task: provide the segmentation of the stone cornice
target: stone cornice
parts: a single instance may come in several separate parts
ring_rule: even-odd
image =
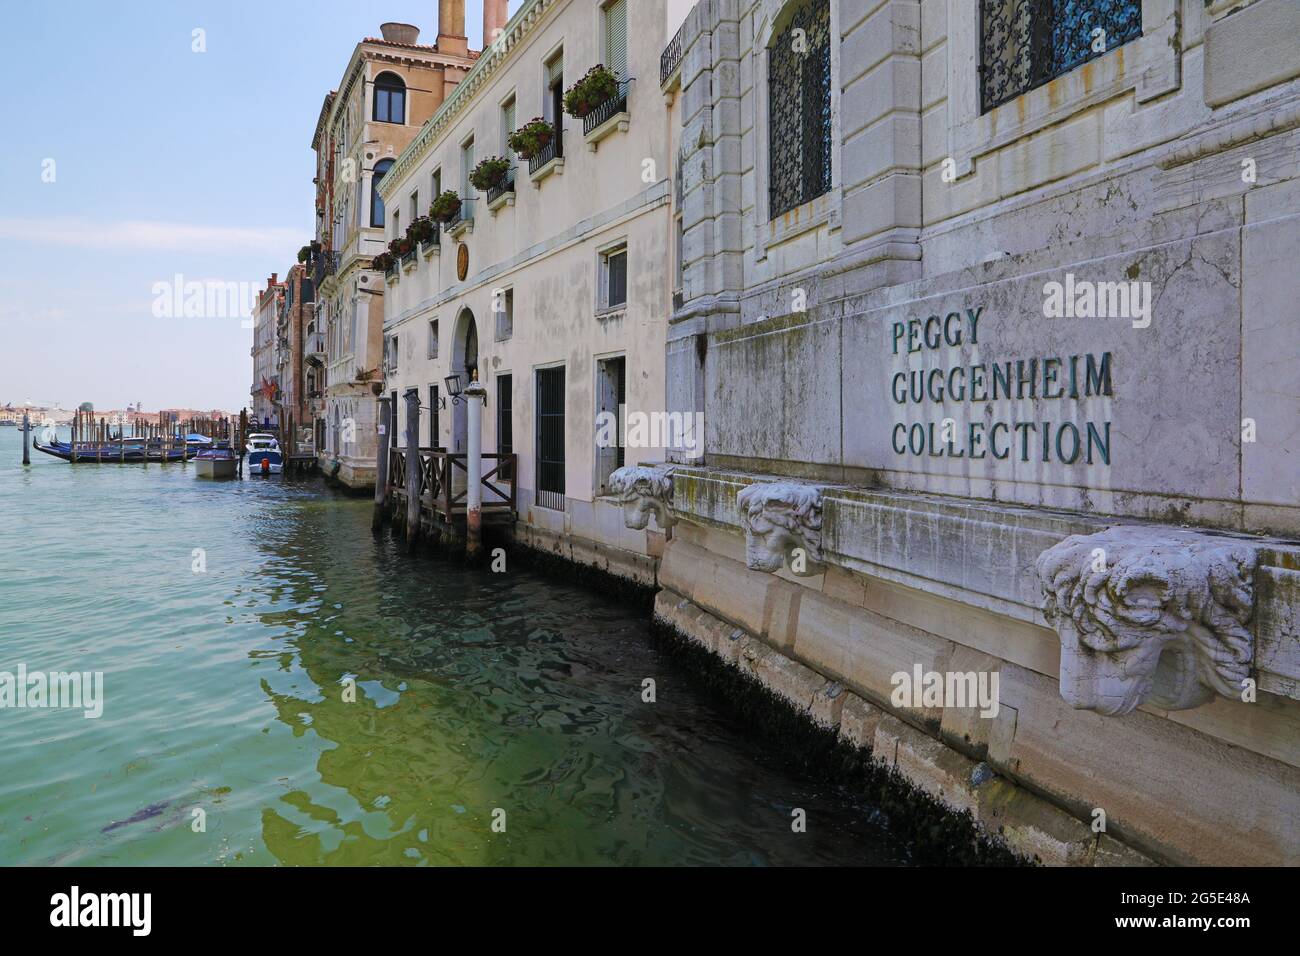
[[[560,4],[563,0],[525,0],[524,5],[510,20],[496,42],[482,52],[477,62],[452,93],[426,123],[419,134],[398,157],[394,166],[381,182],[379,190],[381,196],[386,202],[412,169],[422,161],[443,133],[508,58],[514,49],[529,36],[548,11]]]

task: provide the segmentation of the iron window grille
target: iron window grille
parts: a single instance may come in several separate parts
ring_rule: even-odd
[[[831,187],[832,126],[831,103],[831,37],[829,0],[814,0],[803,4],[769,48],[768,90],[769,96],[769,184],[770,216],[774,218],[829,191]]]
[[[1141,0],[980,0],[980,62],[981,112],[986,112],[1048,82],[1142,35]]]

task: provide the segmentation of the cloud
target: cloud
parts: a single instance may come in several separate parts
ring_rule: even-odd
[[[292,255],[302,243],[302,230],[290,228],[242,228],[156,221],[128,220],[100,223],[74,218],[34,219],[0,218],[0,239],[18,240],[28,244],[55,244],[109,250],[116,249],[174,251],[181,249],[191,252],[219,252],[229,254],[263,254],[277,258]]]

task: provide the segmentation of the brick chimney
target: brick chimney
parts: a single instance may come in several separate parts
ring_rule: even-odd
[[[439,37],[462,38],[466,36],[465,29],[465,0],[439,0]]]
[[[508,0],[484,0],[483,13],[483,50],[488,49],[503,30],[508,20]]]

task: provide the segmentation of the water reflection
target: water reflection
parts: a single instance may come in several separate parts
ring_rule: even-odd
[[[617,603],[525,573],[472,571],[451,562],[401,557],[389,540],[371,538],[362,505],[334,502],[330,509],[306,506],[282,536],[266,543],[264,623],[287,634],[275,675],[262,677],[263,689],[294,736],[319,739],[318,779],[290,789],[262,813],[262,840],[282,863],[589,864],[889,862],[893,856],[865,809],[847,795],[810,786],[782,770],[782,760],[690,684],[679,665],[657,653],[642,622]],[[809,832],[792,833],[790,812],[796,806],[809,811]],[[657,680],[658,702],[642,703],[641,683],[646,676]],[[344,701],[346,678],[356,680],[356,702]],[[492,832],[494,814],[504,813],[505,833]]]

